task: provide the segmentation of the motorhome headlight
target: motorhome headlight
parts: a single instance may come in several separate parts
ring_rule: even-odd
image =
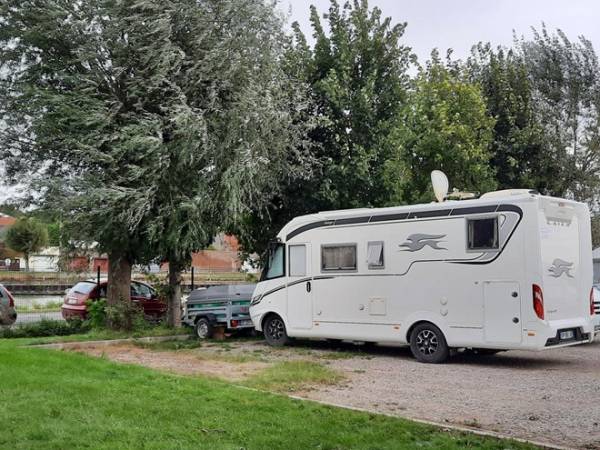
[[[252,298],[251,302],[251,306],[258,304],[262,299],[262,294],[261,294]]]

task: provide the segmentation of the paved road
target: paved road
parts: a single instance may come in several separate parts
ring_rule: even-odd
[[[64,320],[62,317],[61,312],[47,312],[43,313],[35,312],[29,313],[18,313],[16,324],[21,324],[25,323],[38,322],[42,320],[43,318],[47,319],[56,320]]]

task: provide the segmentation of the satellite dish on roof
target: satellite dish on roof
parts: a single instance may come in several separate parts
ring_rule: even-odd
[[[438,170],[431,171],[431,180],[433,188],[434,194],[438,202],[443,202],[446,197],[448,193],[449,186],[449,182],[447,176],[443,172]]]

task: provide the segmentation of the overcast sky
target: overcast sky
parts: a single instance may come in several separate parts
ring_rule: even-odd
[[[443,56],[447,48],[452,48],[456,58],[465,58],[469,54],[471,46],[480,41],[509,46],[512,42],[513,30],[519,35],[531,36],[531,25],[539,29],[544,21],[549,29],[561,28],[572,41],[581,35],[591,40],[597,53],[600,49],[600,0],[412,0],[369,0],[370,8],[377,6],[382,10],[384,16],[391,16],[394,23],[407,22],[408,26],[404,38],[404,43],[412,48],[422,62],[426,60],[433,48],[438,48]],[[312,32],[309,21],[309,5],[313,3],[321,14],[329,9],[330,0],[281,0],[281,7],[287,14],[291,8],[290,22],[298,21],[308,38]],[[346,0],[339,0],[340,6]]]

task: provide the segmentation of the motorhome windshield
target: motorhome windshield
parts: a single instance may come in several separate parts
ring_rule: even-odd
[[[285,265],[284,259],[285,257],[285,245],[280,243],[274,243],[269,246],[267,264],[262,273],[261,281],[277,278],[285,275],[284,271]]]

